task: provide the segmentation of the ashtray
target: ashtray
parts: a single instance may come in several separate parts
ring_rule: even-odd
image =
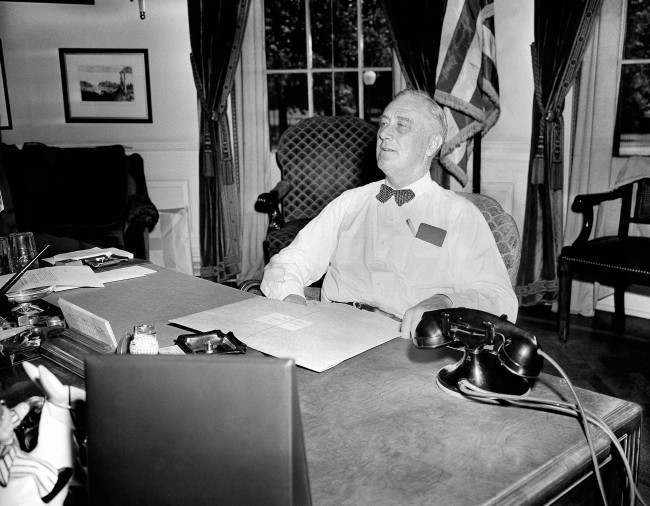
[[[9,301],[13,303],[23,303],[32,301],[40,299],[48,295],[53,292],[55,286],[40,286],[42,287],[37,287],[13,292],[7,293],[6,296]]]
[[[203,333],[189,334],[179,335],[174,342],[186,353],[195,354],[246,354],[247,346],[236,338],[232,332],[224,333],[218,329]]]

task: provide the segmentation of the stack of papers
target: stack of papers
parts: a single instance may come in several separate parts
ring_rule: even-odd
[[[103,283],[92,270],[89,266],[56,266],[29,270],[15,283],[8,293],[12,293],[30,289],[48,286],[53,286],[55,291],[59,291],[81,287],[104,287]],[[4,285],[14,274],[0,275],[0,286]]]
[[[175,324],[202,332],[218,329],[224,332],[232,331],[236,337],[252,348],[273,356],[294,359],[297,365],[319,372],[326,370],[348,359],[399,336],[399,323],[378,313],[363,311],[348,305],[325,302],[305,306],[261,297],[257,297],[171,320]]]
[[[41,259],[44,261],[54,266],[57,263],[66,263],[104,255],[105,256],[116,256],[125,257],[131,259],[133,258],[133,253],[116,248],[103,248],[95,247],[89,249],[60,254],[50,257]]]

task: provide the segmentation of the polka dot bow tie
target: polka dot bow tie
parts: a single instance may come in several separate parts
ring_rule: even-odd
[[[393,195],[396,203],[399,207],[411,200],[415,197],[414,192],[410,189],[400,189],[396,190],[385,184],[382,184],[379,192],[376,196],[377,200],[383,203],[387,202]]]

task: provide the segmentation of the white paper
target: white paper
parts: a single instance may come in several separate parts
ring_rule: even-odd
[[[17,281],[9,291],[9,294],[23,290],[46,286],[51,286],[55,287],[55,291],[68,288],[89,287],[101,287],[105,286],[89,266],[56,266],[50,267],[27,270],[23,276]],[[0,286],[4,285],[14,274],[0,275]]]
[[[294,359],[297,365],[316,371],[321,372],[361,353],[399,336],[399,322],[376,313],[360,310],[348,305],[323,302],[306,306],[259,297],[246,300],[171,320],[172,323],[203,332],[218,329],[224,332],[232,331],[237,338],[254,349],[273,356]]]
[[[156,273],[155,270],[136,265],[127,267],[103,271],[96,272],[97,277],[104,283],[109,283],[117,281],[140,277]]]
[[[109,321],[94,314],[64,299],[60,298],[57,302],[62,312],[68,327],[91,338],[108,345],[114,350],[118,345]]]
[[[52,257],[44,258],[42,260],[53,265],[58,262],[63,262],[86,259],[101,255],[111,256],[115,255],[132,259],[134,254],[117,248],[107,248],[103,249],[98,247],[70,252],[56,255]]]

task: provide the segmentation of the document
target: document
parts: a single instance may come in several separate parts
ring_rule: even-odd
[[[53,265],[59,262],[70,262],[95,257],[100,255],[125,257],[131,259],[133,258],[133,253],[116,248],[103,248],[95,247],[88,249],[65,253],[42,259],[43,261]]]
[[[156,274],[155,270],[137,265],[98,272],[96,274],[100,281],[104,283],[109,283],[117,281],[135,278],[145,276],[151,274]]]
[[[64,299],[60,298],[58,304],[62,312],[68,327],[109,347],[112,352],[117,348],[117,341],[115,337],[109,321],[90,312]]]
[[[103,283],[92,270],[89,266],[55,266],[28,270],[24,274],[8,292],[11,293],[34,288],[46,286],[55,286],[54,291],[59,291],[73,288],[84,287],[104,287]],[[7,282],[14,274],[0,275],[0,286]]]
[[[293,358],[298,365],[317,372],[322,372],[346,360],[399,336],[399,323],[378,313],[363,311],[348,305],[325,302],[304,306],[262,297],[256,297],[246,300],[171,320],[175,324],[202,332],[218,329],[224,332],[232,331],[236,337],[252,348],[275,357]]]

